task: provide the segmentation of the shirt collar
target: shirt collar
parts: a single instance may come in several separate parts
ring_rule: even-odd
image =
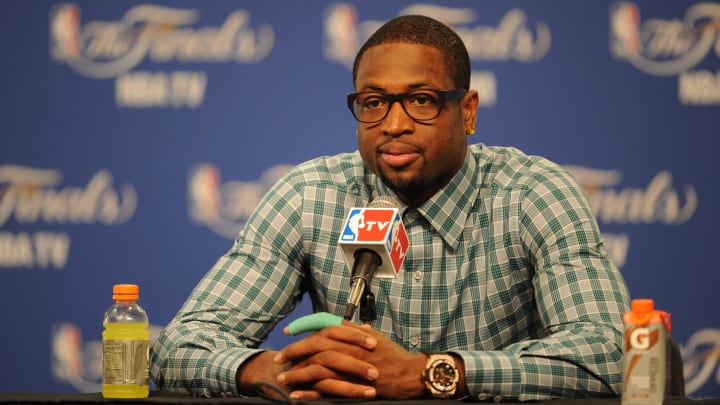
[[[417,210],[431,225],[453,250],[457,249],[465,224],[476,200],[478,171],[478,164],[474,154],[468,149],[463,164],[451,181],[421,206]],[[397,198],[396,194],[385,185],[378,177],[376,181],[377,195],[390,195]],[[407,206],[403,205],[401,212],[407,210]]]

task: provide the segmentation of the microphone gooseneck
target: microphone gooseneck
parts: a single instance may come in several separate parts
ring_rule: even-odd
[[[344,318],[347,320],[351,319],[361,300],[366,288],[369,288],[376,269],[383,263],[379,255],[370,249],[360,249],[355,254],[355,260],[352,271],[351,292],[345,310]]]

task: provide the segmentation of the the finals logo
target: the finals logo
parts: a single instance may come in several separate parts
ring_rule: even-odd
[[[131,108],[199,108],[203,103],[209,81],[205,66],[210,63],[230,63],[251,64],[263,61],[273,49],[275,40],[273,27],[263,22],[256,23],[248,10],[231,10],[222,22],[209,25],[199,23],[200,11],[196,9],[185,9],[147,4],[140,4],[130,8],[114,20],[92,20],[82,21],[80,8],[76,4],[64,3],[52,7],[49,18],[49,47],[52,60],[65,65],[82,76],[95,79],[115,79],[115,100],[118,107]],[[173,71],[165,68],[173,63]],[[175,70],[179,64],[182,70]],[[145,70],[137,70],[146,66]]]
[[[610,34],[609,42],[611,54],[618,60],[627,62],[640,71],[653,76],[678,76],[678,95],[681,103],[687,105],[720,105],[720,70],[698,69],[701,64],[706,64],[712,54],[720,58],[720,3],[697,3],[688,8],[681,18],[666,19],[650,18],[642,20],[640,8],[634,2],[621,2],[613,5],[610,10],[609,28]]]

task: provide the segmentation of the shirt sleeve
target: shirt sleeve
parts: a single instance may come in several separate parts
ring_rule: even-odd
[[[477,399],[538,400],[561,397],[592,397],[617,396],[621,393],[622,371],[622,314],[629,309],[629,295],[623,278],[608,256],[596,220],[582,191],[569,174],[557,169],[535,176],[535,180],[522,188],[516,214],[520,236],[534,270],[532,282],[537,310],[544,326],[545,337],[515,343],[498,351],[453,351],[464,359],[467,386],[470,394]]]
[[[261,351],[259,347],[277,323],[292,311],[304,292],[302,288],[302,238],[300,230],[300,198],[298,193],[289,183],[280,181],[263,199],[227,254],[221,257],[198,284],[176,316],[161,333],[153,346],[151,354],[151,369],[154,382],[158,390],[190,394],[197,396],[237,395],[236,372],[243,362]]]

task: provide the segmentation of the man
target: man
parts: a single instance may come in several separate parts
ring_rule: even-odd
[[[160,389],[206,395],[252,394],[257,383],[276,384],[295,398],[344,397],[401,399],[423,397],[529,400],[557,397],[616,396],[620,393],[621,369],[622,314],[629,308],[629,296],[622,277],[607,256],[596,222],[579,187],[561,167],[542,158],[528,156],[515,149],[468,144],[467,136],[475,132],[478,93],[469,89],[470,61],[461,39],[448,27],[425,16],[403,16],[386,23],[361,47],[352,70],[356,92],[347,97],[357,124],[358,152],[316,159],[297,166],[267,193],[231,249],[203,279],[157,341],[152,354],[153,378]],[[311,297],[315,311],[343,314],[351,278],[336,242],[350,208],[367,206],[375,198],[386,195],[398,197],[411,245],[398,278],[373,282],[378,318],[370,327],[347,322],[311,333],[277,352],[257,350],[274,326],[292,310],[305,292]]]

